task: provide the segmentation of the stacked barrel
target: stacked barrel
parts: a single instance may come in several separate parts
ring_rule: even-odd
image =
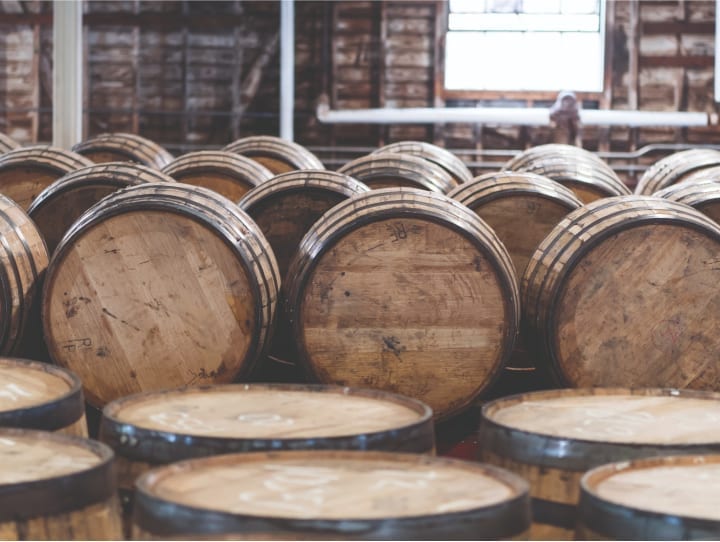
[[[714,317],[720,304],[716,276],[720,237],[720,152],[701,148],[668,156],[647,169],[634,194],[598,155],[569,145],[541,145],[518,154],[501,170],[475,177],[459,157],[430,143],[406,141],[390,144],[331,171],[302,145],[266,135],[242,138],[219,150],[191,152],[176,158],[155,143],[132,133],[95,135],[68,151],[46,146],[23,147],[0,136],[0,311],[0,456],[0,534],[7,538],[274,539],[515,539],[720,537],[720,517],[702,501],[716,501],[720,442],[719,350]],[[671,485],[680,496],[664,497]]]

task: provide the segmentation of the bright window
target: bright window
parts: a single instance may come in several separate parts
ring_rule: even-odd
[[[604,56],[604,16],[605,0],[450,0],[445,65],[445,88],[451,90],[558,91],[562,90],[598,92],[603,90]]]

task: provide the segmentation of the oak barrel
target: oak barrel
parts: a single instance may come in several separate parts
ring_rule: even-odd
[[[37,226],[45,241],[50,255],[52,255],[63,236],[83,213],[106,196],[120,189],[148,182],[175,182],[172,178],[150,167],[126,162],[110,162],[81,168],[62,177],[43,190],[28,208],[28,213]]]
[[[6,196],[0,194],[0,237],[2,249],[0,253],[0,339],[0,355],[14,355],[35,359],[42,358],[42,338],[40,314],[40,292],[45,272],[48,265],[48,253],[42,237],[34,223],[20,206]]]
[[[338,172],[348,175],[362,182],[372,189],[395,187],[406,187],[420,189],[438,193],[449,193],[456,185],[451,175],[438,165],[413,155],[384,152],[360,157],[351,161],[339,168]]]
[[[112,450],[104,444],[86,439],[42,431],[2,428],[0,432],[0,538],[4,540],[116,540],[122,537],[120,510],[116,489]]]
[[[241,198],[250,190],[272,178],[274,174],[261,164],[247,157],[227,151],[196,151],[180,156],[163,168],[163,172],[180,182],[208,188],[213,190],[233,201],[237,201]]]
[[[12,150],[20,147],[20,144],[9,136],[1,132],[0,133],[0,154],[5,153]]]
[[[720,292],[717,288],[718,254],[720,247],[720,226],[699,212],[683,204],[654,197],[633,195],[602,200],[587,205],[569,214],[546,238],[533,256],[522,279],[524,315],[531,341],[561,384],[572,387],[611,386],[692,388],[714,390],[720,386],[720,365],[714,362],[720,354],[720,337],[716,331],[717,316],[720,312]]]
[[[44,363],[15,358],[0,358],[0,427],[11,427],[55,431],[66,434],[87,437],[88,431],[85,415],[85,406],[80,379],[70,371]]]
[[[504,170],[532,172],[552,179],[563,184],[572,190],[582,202],[588,203],[597,199],[619,195],[630,194],[630,190],[607,163],[595,154],[582,148],[571,145],[553,143],[529,148],[513,158],[503,168]]]
[[[325,169],[321,161],[312,153],[304,147],[292,141],[273,136],[249,136],[237,140],[227,145],[222,150],[246,156],[258,162],[275,174],[285,173],[290,171],[306,169]]]
[[[97,408],[122,395],[194,384],[226,383],[249,373],[265,347],[274,313],[280,279],[271,249],[254,222],[231,201],[208,189],[179,183],[151,183],[130,187],[110,195],[85,213],[73,226],[57,248],[48,271],[43,294],[43,324],[52,360],[76,372],[83,382],[86,399]]]
[[[644,459],[601,466],[589,472],[582,478],[577,539],[652,540],[720,540],[720,455],[680,456]]]
[[[714,221],[720,223],[720,183],[707,179],[692,182],[676,184],[670,186],[653,194],[656,196],[688,205],[694,208],[710,218]]]
[[[595,388],[576,390],[555,390],[516,395],[486,403],[482,409],[482,419],[478,436],[481,460],[512,471],[529,481],[533,505],[534,524],[531,530],[531,539],[571,539],[575,527],[580,489],[580,479],[587,470],[606,463],[660,455],[710,453],[720,451],[720,394],[669,389],[628,389]]]
[[[387,188],[359,194],[329,210],[305,236],[287,274],[287,309],[300,359],[314,379],[320,382],[382,389],[421,399],[431,406],[438,420],[457,413],[469,406],[499,374],[514,346],[520,311],[516,279],[509,255],[493,231],[471,210],[444,195],[408,188]]]
[[[456,184],[460,184],[470,182],[473,178],[471,171],[460,158],[451,152],[443,148],[427,142],[417,141],[401,141],[386,145],[372,152],[374,154],[388,152],[418,156],[438,165],[451,174]]]
[[[72,146],[74,151],[85,156],[95,163],[114,162],[118,161],[135,162],[160,170],[168,164],[173,161],[173,156],[164,148],[151,140],[135,134],[118,132],[98,134]]]
[[[151,471],[138,479],[134,515],[134,538],[148,538],[177,534],[298,532],[364,539],[400,540],[507,539],[522,536],[530,524],[530,515],[527,482],[510,473],[487,465],[414,454],[346,451],[284,451],[219,456],[178,463]]]
[[[339,203],[355,195],[369,190],[365,185],[344,174],[325,170],[300,170],[279,175],[247,193],[237,204],[254,220],[270,244],[279,266],[280,276],[284,279],[291,261],[297,251],[303,237],[323,214]],[[301,381],[305,378],[297,364],[297,356],[289,323],[283,313],[279,313],[269,354],[259,365],[255,377],[262,381],[276,381],[280,380]],[[281,299],[286,297],[281,287]]]
[[[693,183],[699,181],[713,181],[717,182],[720,181],[720,165],[716,165],[699,169],[684,175],[681,180],[677,183],[683,185],[687,183]]]
[[[704,169],[720,165],[720,151],[700,148],[682,151],[671,154],[657,161],[644,172],[636,186],[635,193],[640,194],[650,195],[670,185],[682,182],[686,176]]]
[[[75,170],[92,165],[91,161],[77,153],[46,145],[37,145],[28,147],[22,147],[0,155],[0,193],[10,198],[24,209],[28,208],[33,201],[42,191],[59,178]]]

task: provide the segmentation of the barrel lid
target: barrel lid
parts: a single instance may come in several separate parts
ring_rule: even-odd
[[[169,530],[194,517],[195,532],[211,529],[217,532],[230,532],[240,524],[246,532],[264,523],[267,530],[288,529],[305,530],[314,526],[336,531],[383,534],[380,538],[413,532],[405,529],[414,525],[425,533],[439,532],[468,535],[480,517],[485,521],[486,531],[473,531],[473,535],[506,537],[527,529],[527,482],[507,471],[485,465],[422,455],[373,452],[300,452],[294,451],[227,455],[183,462],[153,470],[138,478],[135,520],[137,525],[148,531]],[[385,521],[393,525],[398,530],[381,530]]]
[[[322,162],[306,148],[295,142],[273,136],[247,136],[234,141],[226,146],[222,150],[239,154],[254,158],[275,173],[288,171],[288,167],[292,169],[324,169]]]
[[[393,152],[403,154],[408,154],[418,156],[434,163],[440,166],[451,174],[457,183],[462,183],[469,182],[473,177],[471,171],[459,157],[451,152],[443,148],[427,142],[419,141],[400,141],[389,144],[374,151],[372,154],[387,152]]]
[[[96,153],[109,152],[116,155],[125,156],[132,160],[141,162],[146,165],[160,169],[172,161],[174,157],[168,151],[158,144],[151,140],[136,134],[120,132],[112,132],[98,134],[74,145],[72,150],[78,153],[92,155]]]

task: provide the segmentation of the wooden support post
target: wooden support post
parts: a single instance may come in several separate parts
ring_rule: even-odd
[[[82,14],[83,2],[54,0],[53,37],[53,145],[68,149],[82,140],[82,84],[83,80],[82,59],[83,49]]]

